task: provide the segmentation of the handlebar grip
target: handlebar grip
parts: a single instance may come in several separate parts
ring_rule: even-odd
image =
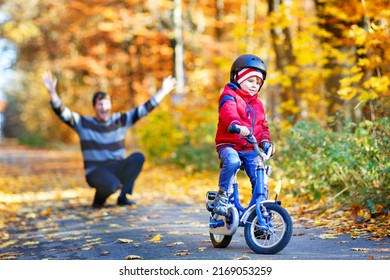
[[[239,128],[235,125],[233,124],[229,126],[228,129],[229,133],[235,134],[239,134],[240,132],[240,128]]]

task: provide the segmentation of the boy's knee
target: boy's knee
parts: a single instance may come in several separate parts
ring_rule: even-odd
[[[238,157],[232,156],[228,156],[224,159],[223,163],[223,167],[233,171],[237,170],[240,166],[241,165],[241,161]]]

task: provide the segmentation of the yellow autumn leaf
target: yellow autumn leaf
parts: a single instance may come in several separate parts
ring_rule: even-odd
[[[92,239],[87,239],[86,242],[91,243],[92,242],[96,242],[101,240],[101,238],[96,238]]]
[[[161,236],[162,235],[158,234],[156,235],[151,239],[148,241],[152,243],[157,243],[161,242]]]
[[[318,226],[323,226],[327,224],[326,222],[320,219],[316,219],[314,223],[316,225],[314,226],[320,227]]]
[[[338,238],[338,234],[328,234],[324,233],[326,234],[321,234],[320,233],[319,238],[324,239],[334,239]]]
[[[356,232],[352,232],[351,231],[350,236],[352,239],[356,239],[356,238],[360,237],[360,233]]]
[[[283,182],[282,180],[279,180],[277,184],[274,189],[274,193],[275,192],[277,196],[279,196]]]
[[[16,243],[18,241],[14,240],[10,240],[0,245],[0,249],[4,249]]]
[[[39,241],[30,241],[23,243],[22,246],[36,245],[40,243]]]

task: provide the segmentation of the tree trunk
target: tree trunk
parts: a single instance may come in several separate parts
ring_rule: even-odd
[[[182,0],[174,0],[175,6],[173,13],[174,31],[174,63],[175,75],[177,82],[176,89],[176,93],[172,95],[172,100],[175,104],[179,104],[185,96],[185,80],[184,57],[184,43],[182,31],[183,26],[182,21]]]
[[[270,29],[272,44],[275,53],[276,65],[276,70],[283,74],[286,72],[285,69],[288,65],[295,65],[295,58],[293,54],[293,47],[289,28],[285,28],[281,30],[278,30],[278,27],[271,27]],[[278,92],[273,101],[276,105],[288,102],[292,100],[294,106],[298,107],[299,101],[296,97],[297,93],[295,87],[295,82],[293,79],[291,87],[278,86]],[[283,4],[283,0],[268,0],[268,14],[270,14],[277,11],[278,7]],[[292,111],[285,109],[282,113],[283,120],[290,119],[294,123],[299,117]]]

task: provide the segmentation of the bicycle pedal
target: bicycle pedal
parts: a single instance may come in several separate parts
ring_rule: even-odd
[[[216,220],[212,218],[213,219],[210,219],[209,227],[211,228],[215,228],[224,226],[225,224],[223,220]]]
[[[209,200],[206,204],[206,209],[210,212],[212,212],[214,208],[214,203],[210,201]]]

